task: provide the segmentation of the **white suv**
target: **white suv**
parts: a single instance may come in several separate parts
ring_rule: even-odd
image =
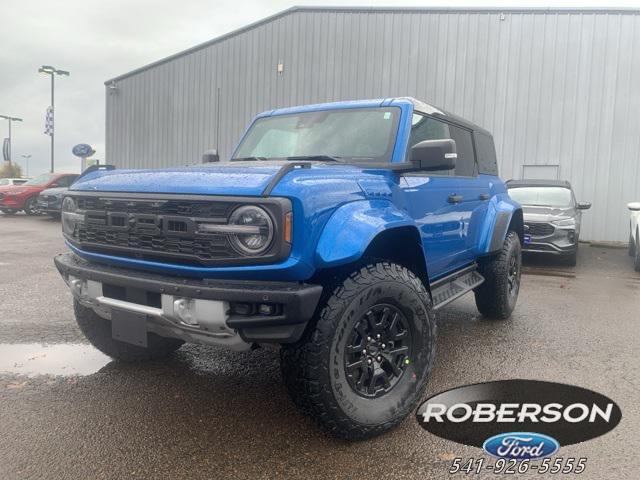
[[[29,179],[30,178],[0,178],[0,186],[19,185],[26,183]]]
[[[628,204],[628,207],[631,212],[630,225],[629,250],[629,255],[634,257],[634,264],[635,270],[640,272],[640,202],[633,202]]]

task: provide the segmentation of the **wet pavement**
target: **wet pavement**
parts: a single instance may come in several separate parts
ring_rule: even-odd
[[[481,458],[481,450],[456,444],[427,434],[411,416],[398,429],[371,441],[350,443],[329,438],[291,404],[280,379],[277,351],[268,348],[240,354],[211,347],[185,346],[169,360],[132,365],[111,361],[87,345],[72,319],[71,297],[52,264],[52,255],[64,251],[59,223],[43,218],[0,216],[0,479],[251,478],[449,478],[447,470],[454,456]],[[617,428],[603,437],[560,449],[561,456],[588,457],[587,468],[580,478],[639,478],[640,470],[634,457],[640,445],[639,366],[640,274],[634,272],[625,251],[581,246],[577,268],[564,267],[552,261],[528,260],[518,306],[511,320],[504,322],[482,322],[469,295],[440,312],[437,360],[426,395],[464,384],[507,378],[528,378],[575,384],[605,394],[620,405],[624,417]]]

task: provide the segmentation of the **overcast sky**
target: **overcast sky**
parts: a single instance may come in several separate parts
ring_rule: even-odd
[[[97,150],[95,158],[104,159],[104,81],[161,58],[188,48],[295,5],[453,6],[603,6],[612,7],[612,3],[601,1],[526,1],[520,2],[484,1],[411,1],[395,2],[391,0],[337,2],[333,1],[233,0],[0,0],[0,114],[24,118],[24,123],[13,123],[13,159],[24,165],[22,154],[31,154],[29,174],[33,176],[49,170],[50,138],[44,134],[45,111],[50,102],[49,77],[37,73],[38,67],[43,64],[70,71],[71,77],[56,77],[56,171],[79,171],[79,162],[70,152],[76,143],[89,143]],[[640,0],[615,2],[616,6],[640,8]],[[7,135],[7,122],[0,119],[0,139]]]

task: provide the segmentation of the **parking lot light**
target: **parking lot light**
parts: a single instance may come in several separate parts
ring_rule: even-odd
[[[51,103],[50,107],[51,111],[51,129],[49,133],[51,138],[51,166],[50,170],[52,174],[54,171],[54,136],[55,132],[54,121],[54,94],[55,86],[54,79],[55,75],[65,76],[69,76],[70,74],[68,71],[57,69],[55,67],[48,65],[42,65],[38,70],[38,72],[43,74],[50,75],[51,79]]]

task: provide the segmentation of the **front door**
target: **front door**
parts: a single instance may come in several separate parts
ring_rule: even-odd
[[[450,138],[456,141],[458,157],[455,170],[435,172],[414,172],[406,174],[400,179],[400,186],[407,197],[408,211],[420,229],[429,274],[432,280],[436,279],[473,261],[480,232],[477,219],[482,218],[486,203],[487,186],[477,172],[471,131],[425,115],[414,113],[408,148],[424,140]]]

